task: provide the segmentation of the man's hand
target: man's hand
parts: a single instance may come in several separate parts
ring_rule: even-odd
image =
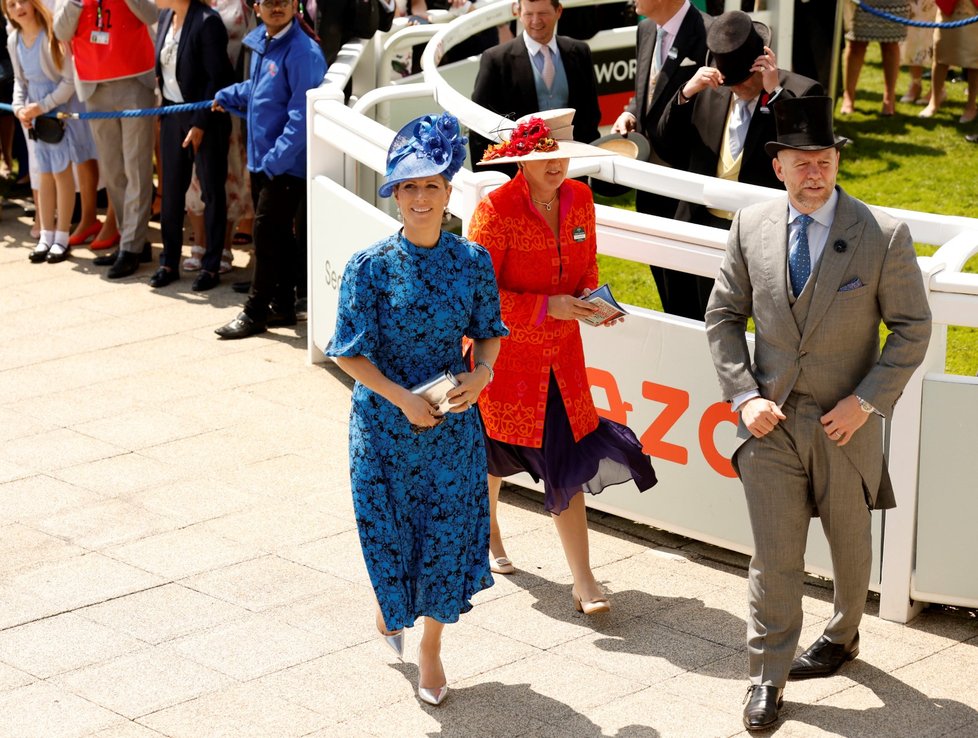
[[[617,118],[612,127],[612,132],[625,135],[632,131],[634,131],[636,127],[636,118],[632,113],[625,111]]]
[[[708,88],[718,89],[723,83],[723,76],[718,69],[712,67],[704,66],[699,68],[692,78],[688,81],[682,89],[682,96],[688,99]]]
[[[777,404],[760,397],[754,397],[744,403],[740,410],[742,420],[747,428],[755,438],[761,438],[771,432],[778,424],[782,420],[786,418]]]
[[[824,431],[829,438],[837,442],[840,447],[846,445],[857,430],[863,426],[868,418],[868,414],[862,410],[855,395],[849,395],[838,402],[834,408],[820,418]]]
[[[771,48],[765,46],[763,54],[756,59],[751,69],[752,72],[761,72],[762,78],[763,89],[769,93],[776,89],[779,83],[779,75],[776,56]]]

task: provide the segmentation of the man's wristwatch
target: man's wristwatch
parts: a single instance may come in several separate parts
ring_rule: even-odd
[[[864,413],[869,414],[877,412],[874,406],[859,396],[855,396],[858,402],[860,408]]]
[[[492,366],[487,362],[483,360],[475,361],[475,367],[482,366],[486,368],[489,373],[489,383],[493,382],[494,376],[494,372]]]

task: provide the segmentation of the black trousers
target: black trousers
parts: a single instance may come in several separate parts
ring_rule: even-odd
[[[251,289],[244,310],[253,320],[261,322],[268,318],[270,304],[280,312],[294,312],[296,296],[306,296],[306,179],[284,174],[272,178],[262,172],[251,172],[251,186],[255,215],[253,234],[255,253],[255,264]]]
[[[206,251],[202,261],[202,269],[218,274],[226,235],[227,221],[226,184],[228,169],[229,138],[231,126],[228,114],[210,113],[202,141],[196,153],[190,145],[184,148],[182,144],[192,126],[192,112],[161,115],[160,132],[162,193],[161,228],[163,247],[160,264],[174,271],[179,271],[182,247],[186,195],[195,164],[204,208]]]

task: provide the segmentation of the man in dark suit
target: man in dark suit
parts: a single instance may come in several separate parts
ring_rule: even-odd
[[[574,108],[574,139],[586,143],[599,137],[600,112],[590,49],[586,43],[555,35],[556,26],[562,12],[559,0],[518,0],[519,16],[524,32],[512,41],[483,52],[472,96],[474,102],[500,115],[514,120],[529,113],[556,108]],[[470,136],[472,162],[479,162],[490,141],[475,134]]]
[[[731,225],[726,254],[706,315],[706,329],[723,396],[739,414],[738,437],[743,440],[732,460],[743,484],[755,547],[749,568],[748,661],[751,685],[743,720],[748,731],[768,729],[777,721],[786,681],[830,676],[859,653],[859,625],[865,605],[872,564],[871,510],[896,505],[883,454],[883,424],[928,350],[932,318],[908,226],[847,195],[835,182],[844,139],[833,136],[830,97],[784,99],[774,107],[778,136],[764,146],[777,177],[785,183],[788,196],[740,209]],[[812,515],[819,516],[833,561],[834,610],[819,638],[801,656],[794,657],[803,623],[802,594],[807,536]],[[753,357],[744,334],[752,316],[756,326]],[[880,325],[889,330],[881,350]]]
[[[706,61],[706,37],[712,18],[694,7],[686,0],[637,0],[636,12],[647,17],[637,27],[636,80],[635,94],[615,123],[612,130],[623,134],[636,130],[650,140],[652,147],[651,162],[662,165],[669,165],[661,153],[657,151],[655,135],[658,123],[668,103]],[[696,293],[696,277],[681,271],[650,265],[651,271],[666,313],[685,315],[692,311],[683,307],[683,296]],[[636,190],[636,211],[672,219],[678,206],[678,200],[641,190]]]
[[[693,7],[687,0],[637,0],[636,12],[647,17],[637,27],[636,76],[635,94],[613,126],[612,131],[624,134],[637,130],[653,143],[658,123],[668,103],[706,61],[706,35],[712,18]],[[637,194],[636,207],[639,211],[672,218],[677,204],[675,200],[640,191]],[[653,149],[653,162],[662,164],[666,163],[660,154]]]
[[[779,99],[824,94],[821,85],[813,80],[778,68],[775,55],[770,46],[771,32],[764,24],[754,21],[743,11],[731,11],[714,19],[707,35],[710,65],[699,69],[670,102],[658,124],[656,139],[659,149],[674,168],[755,185],[783,189],[763,148],[776,134],[772,107]],[[680,202],[675,214],[676,219],[729,230],[733,213],[708,208],[698,204]],[[678,296],[677,314],[702,320],[713,283],[711,278],[695,277],[696,289]]]

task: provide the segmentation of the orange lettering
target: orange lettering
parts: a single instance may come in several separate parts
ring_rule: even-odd
[[[730,460],[717,450],[714,439],[715,431],[720,423],[729,422],[736,426],[738,421],[736,413],[732,412],[730,404],[726,402],[717,402],[706,409],[699,423],[699,441],[703,455],[708,464],[718,473],[726,477],[735,478],[736,474]]]
[[[633,410],[633,405],[622,400],[615,377],[609,371],[587,367],[587,373],[590,387],[597,387],[604,390],[609,404],[609,409],[596,407],[597,414],[601,417],[623,425],[627,425],[627,413]]]
[[[689,393],[680,389],[650,382],[643,382],[642,393],[645,398],[665,404],[664,408],[641,437],[644,451],[651,456],[685,465],[688,463],[688,452],[684,447],[664,441],[664,437],[680,418],[689,406]]]

